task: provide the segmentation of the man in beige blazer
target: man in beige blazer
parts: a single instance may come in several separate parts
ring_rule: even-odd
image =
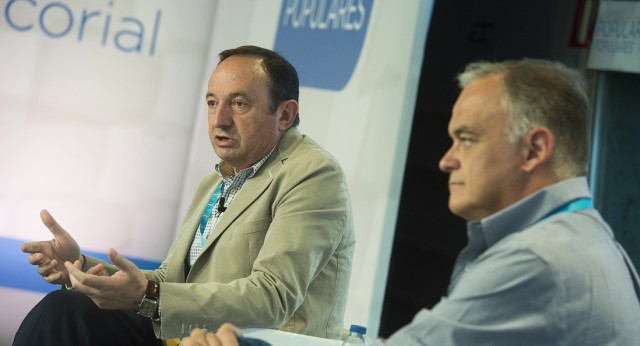
[[[161,339],[176,338],[190,332],[190,327],[203,326],[214,330],[227,320],[241,327],[273,328],[327,338],[339,338],[341,334],[355,240],[346,178],[337,161],[311,139],[298,131],[298,76],[292,65],[279,55],[269,50],[253,46],[244,46],[222,52],[220,62],[212,74],[206,95],[210,137],[214,150],[221,161],[214,172],[203,179],[184,218],[179,234],[159,268],[151,271],[141,270],[113,249],[107,251],[112,265],[82,254],[76,241],[45,210],[41,214],[42,220],[54,236],[54,240],[22,244],[22,250],[31,254],[29,260],[47,282],[74,288],[51,292],[26,317],[16,335],[13,345],[32,344],[83,344],[154,345]]]

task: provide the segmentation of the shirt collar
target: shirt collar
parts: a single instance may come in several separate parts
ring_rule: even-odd
[[[215,170],[219,176],[226,180],[228,179],[233,180],[237,176],[243,176],[248,179],[254,176],[260,168],[270,156],[273,151],[274,151],[276,146],[274,146],[270,152],[264,157],[253,165],[249,167],[242,170],[236,174],[232,173],[225,177],[221,171],[221,165],[225,164],[224,160],[220,162],[215,165]]]
[[[489,247],[511,234],[522,231],[561,206],[574,200],[582,198],[591,198],[586,178],[578,177],[560,181],[530,195],[506,208],[480,220],[471,221],[467,223],[467,233],[470,242],[484,242],[485,246]]]

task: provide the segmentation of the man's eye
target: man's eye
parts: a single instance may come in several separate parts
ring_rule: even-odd
[[[213,107],[217,105],[217,101],[213,100],[208,100],[207,103],[208,107]]]
[[[245,107],[246,105],[246,103],[244,101],[240,100],[235,100],[234,102],[233,100],[233,105],[237,107]]]
[[[473,139],[469,138],[460,138],[460,142],[463,146],[467,146],[471,145],[474,141]]]

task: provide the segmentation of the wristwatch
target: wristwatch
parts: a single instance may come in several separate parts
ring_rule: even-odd
[[[151,280],[148,280],[147,288],[146,289],[145,294],[139,305],[138,314],[143,316],[148,317],[155,321],[159,321],[160,318],[158,309],[159,305],[159,301],[160,287],[159,283]]]

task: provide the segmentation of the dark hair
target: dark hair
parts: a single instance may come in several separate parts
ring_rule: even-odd
[[[518,141],[535,126],[545,126],[553,133],[556,143],[553,167],[559,177],[564,178],[585,175],[588,169],[589,153],[588,114],[588,99],[584,80],[578,71],[558,62],[541,60],[525,59],[500,62],[477,62],[469,64],[463,73],[458,76],[459,85],[464,88],[468,83],[495,75],[503,76],[503,91],[502,104],[510,118],[506,134],[512,142]]]
[[[218,64],[231,56],[237,55],[246,56],[254,56],[262,59],[262,65],[269,79],[269,89],[271,101],[271,111],[275,112],[280,104],[284,101],[289,100],[293,100],[298,101],[299,95],[299,81],[297,72],[293,65],[282,56],[272,50],[250,45],[246,45],[235,48],[222,51],[219,55],[220,60]],[[297,126],[300,122],[298,113],[292,126]]]

